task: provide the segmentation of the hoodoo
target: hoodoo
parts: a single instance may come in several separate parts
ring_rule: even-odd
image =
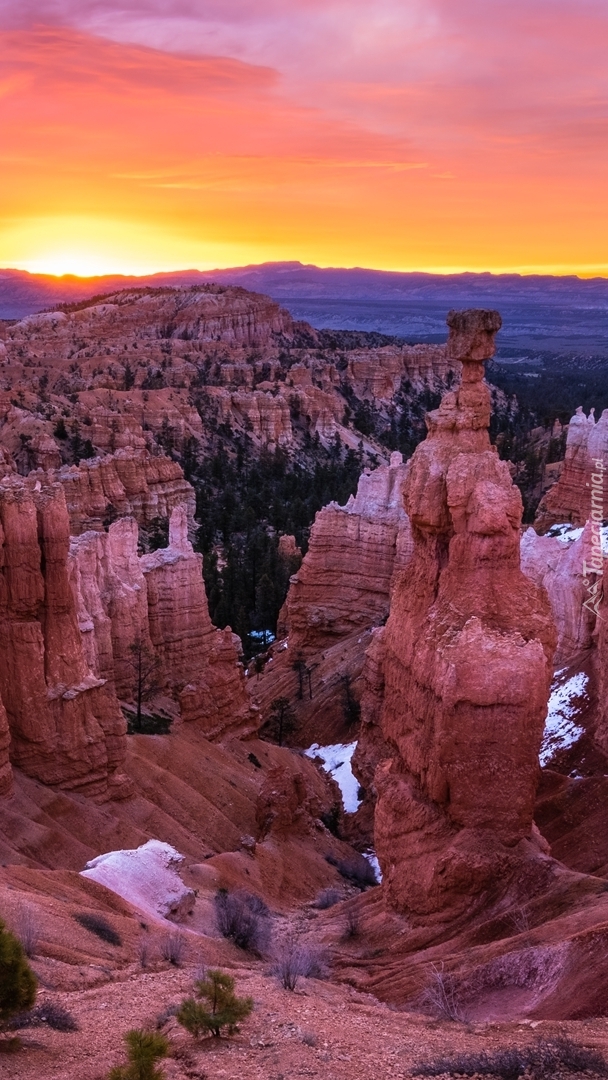
[[[416,449],[404,487],[404,501],[413,531],[414,553],[393,594],[390,616],[379,645],[384,685],[380,722],[391,756],[377,766],[376,844],[389,904],[417,921],[457,916],[487,902],[505,888],[524,857],[534,854],[542,840],[533,831],[533,804],[538,775],[538,754],[546,711],[555,638],[547,595],[520,570],[519,535],[522,512],[521,495],[489,440],[490,392],[484,380],[484,361],[494,354],[494,337],[502,322],[497,312],[472,310],[449,313],[448,355],[463,364],[461,387],[445,395],[439,408],[427,415],[428,438]]]

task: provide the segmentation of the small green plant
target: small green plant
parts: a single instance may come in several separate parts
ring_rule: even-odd
[[[196,998],[192,997],[185,999],[182,1003],[176,1017],[179,1023],[196,1038],[208,1032],[216,1037],[220,1037],[223,1028],[228,1028],[228,1033],[233,1034],[237,1029],[237,1024],[251,1014],[253,1007],[252,997],[238,998],[234,992],[235,980],[230,976],[218,970],[210,970],[206,978],[195,983]]]
[[[108,1080],[164,1080],[165,1075],[162,1070],[156,1067],[158,1061],[167,1056],[169,1049],[169,1043],[165,1036],[158,1032],[147,1031],[143,1029],[133,1029],[126,1033],[124,1037],[127,1047],[128,1065],[114,1067],[109,1074]]]
[[[0,1031],[4,1030],[14,1015],[25,1010],[31,1009],[35,1001],[37,986],[37,981],[28,964],[25,952],[18,938],[7,930],[4,923],[0,920]],[[14,1039],[10,1041],[9,1048],[16,1048]]]

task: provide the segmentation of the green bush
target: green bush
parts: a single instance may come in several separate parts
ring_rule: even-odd
[[[147,1031],[142,1029],[133,1029],[126,1033],[124,1037],[127,1047],[128,1065],[115,1067],[110,1072],[108,1080],[164,1080],[165,1075],[161,1069],[156,1068],[157,1061],[167,1056],[169,1049],[169,1043],[165,1036],[158,1032]]]
[[[0,1030],[7,1025],[13,1015],[29,1009],[34,1005],[37,987],[37,980],[30,968],[23,947],[17,938],[6,929],[4,924],[0,919]]]
[[[216,1037],[220,1037],[222,1028],[227,1027],[230,1035],[236,1031],[238,1022],[249,1016],[253,1009],[253,998],[238,998],[234,992],[235,979],[219,970],[210,970],[206,979],[195,982],[195,990],[198,1000],[192,998],[184,999],[176,1016],[179,1023],[183,1026],[196,1038],[207,1032]]]

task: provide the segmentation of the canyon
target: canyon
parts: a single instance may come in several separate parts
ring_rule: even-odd
[[[596,423],[579,411],[569,424],[564,469],[541,503],[534,528],[522,527],[522,496],[488,434],[494,393],[483,376],[501,320],[494,310],[450,311],[446,346],[328,337],[297,321],[268,298],[223,285],[192,289],[128,290],[2,326],[0,421],[0,912],[14,928],[27,909],[41,926],[34,964],[44,988],[65,1000],[118,1002],[122,986],[177,986],[185,975],[162,961],[164,934],[180,929],[189,961],[231,965],[283,1016],[265,963],[218,935],[213,911],[218,890],[252,892],[271,907],[274,930],[331,956],[331,981],[306,980],[314,1014],[330,1001],[350,1016],[360,1006],[387,1025],[396,1008],[427,1037],[429,979],[440,969],[468,1022],[566,1022],[606,1015],[603,969],[607,924],[605,806],[608,754],[606,597],[585,609],[592,544],[588,482],[595,461],[606,463],[606,414]],[[267,462],[314,479],[314,454],[330,468],[358,467],[358,485],[345,500],[324,499],[310,527],[279,528],[279,508],[268,505],[264,537],[285,587],[275,632],[213,623],[210,611],[218,581],[230,588],[246,541],[258,529],[253,500],[232,526],[222,470],[229,464],[253,488]],[[148,873],[162,882],[168,866],[182,901],[143,901],[138,881],[152,857],[166,861]],[[96,940],[76,919],[84,911],[104,916],[120,931],[120,947]],[[546,747],[559,702],[574,731]],[[270,733],[273,713],[288,708],[293,722],[284,740]],[[143,934],[156,957],[149,973],[137,959]],[[205,545],[199,540],[216,499],[223,508]],[[382,442],[381,431],[403,435],[410,455]],[[363,854],[380,864],[382,882],[372,886]],[[259,573],[247,602],[264,611]],[[324,889],[338,890],[337,903],[324,909],[317,899]],[[32,1049],[30,1077],[41,1077],[45,1061]],[[49,1076],[65,1076],[58,1051]],[[329,748],[339,765],[320,767]],[[257,632],[260,648],[243,652]],[[357,933],[344,932],[349,911]],[[188,1075],[176,1060],[175,1080]]]

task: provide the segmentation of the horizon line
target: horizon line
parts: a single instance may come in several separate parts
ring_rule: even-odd
[[[126,271],[120,270],[89,274],[80,274],[72,272],[55,273],[50,271],[34,270],[21,266],[0,267],[0,273],[24,273],[31,277],[53,278],[58,282],[67,279],[84,282],[108,278],[147,278],[165,275],[175,275],[195,273],[204,275],[223,274],[232,271],[242,271],[284,266],[292,266],[307,269],[345,271],[364,271],[372,273],[437,277],[465,276],[514,277],[547,277],[560,278],[571,277],[581,281],[592,280],[608,280],[608,266],[575,267],[553,266],[526,266],[515,268],[474,269],[459,267],[448,267],[417,269],[401,269],[355,265],[347,266],[325,265],[285,259],[220,267],[202,268],[193,266],[164,269]]]

